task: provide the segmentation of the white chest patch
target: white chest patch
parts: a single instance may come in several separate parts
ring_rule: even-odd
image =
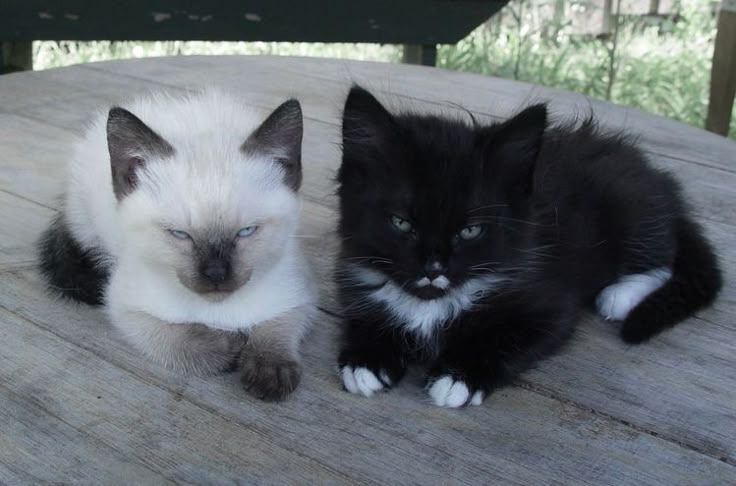
[[[474,278],[455,288],[448,290],[446,294],[433,300],[427,300],[421,299],[405,291],[401,287],[378,272],[356,266],[351,269],[351,273],[358,282],[368,285],[382,285],[378,289],[370,293],[367,297],[373,302],[383,304],[393,316],[397,325],[404,327],[413,332],[426,336],[431,335],[435,328],[457,317],[464,311],[471,309],[475,303],[490,292],[498,288],[505,279],[497,274]]]

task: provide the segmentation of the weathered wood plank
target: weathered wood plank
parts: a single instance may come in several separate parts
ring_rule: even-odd
[[[145,403],[147,417],[136,417],[137,429],[126,434],[123,450],[136,448],[135,456],[151,467],[171,475],[172,458],[150,444],[153,436],[177,437],[177,430],[187,430],[192,441],[198,433],[188,420],[207,423],[207,428],[225,436],[249,433],[251,428],[259,430],[258,447],[263,448],[276,444],[358,481],[433,483],[440,477],[449,482],[510,481],[525,484],[546,481],[564,483],[573,478],[584,483],[611,481],[616,483],[724,480],[734,473],[734,468],[722,462],[633,429],[619,421],[601,417],[573,404],[565,404],[519,387],[496,393],[485,407],[454,411],[427,406],[417,375],[412,373],[404,386],[370,401],[341,392],[334,372],[335,328],[328,318],[312,332],[305,349],[307,371],[304,382],[292,399],[282,405],[263,404],[244,395],[233,376],[222,379],[182,378],[145,362],[110,332],[99,312],[46,299],[41,294],[40,283],[31,272],[4,274],[13,284],[0,291],[0,305],[29,320],[24,324],[0,312],[0,319],[11,323],[12,336],[22,335],[25,350],[8,351],[13,372],[27,366],[22,357],[41,356],[44,362],[35,366],[33,391],[22,394],[51,402],[52,412],[72,424],[93,422],[84,430],[103,439],[130,426],[128,415]],[[215,453],[207,441],[198,448],[204,462],[212,454],[223,456],[232,453],[232,442],[221,439]],[[54,390],[82,410],[70,410],[43,388],[52,378]],[[111,411],[90,399],[94,395],[121,399]],[[192,461],[187,442],[169,453],[186,455],[176,463]],[[200,418],[203,410],[223,417]],[[290,478],[294,471],[282,470],[279,477]],[[243,437],[236,444],[254,443],[252,438]],[[307,478],[314,470],[306,470],[300,477]],[[84,390],[79,390],[77,380],[84,381]],[[83,350],[69,343],[83,343]],[[240,463],[252,464],[243,456]],[[257,467],[268,469],[269,462]]]
[[[583,115],[592,110],[606,125],[624,128],[641,135],[642,139],[655,153],[733,171],[736,163],[733,146],[734,142],[692,127],[636,110],[562,90],[495,78],[489,83],[489,77],[466,73],[458,73],[422,67],[379,63],[303,58],[288,58],[288,63],[277,57],[260,57],[255,59],[244,56],[220,57],[216,56],[167,58],[146,63],[136,60],[135,76],[179,86],[197,87],[211,84],[211,78],[206,74],[216,70],[221,76],[217,83],[237,89],[237,80],[244,92],[248,87],[258,92],[257,82],[270,74],[268,92],[277,92],[284,88],[282,83],[296,84],[299,97],[321,94],[339,111],[344,92],[352,82],[364,83],[367,88],[388,93],[391,97],[416,99],[434,104],[443,104],[449,108],[453,104],[494,117],[506,116],[525,104],[547,101],[562,114],[578,113]],[[113,63],[97,63],[87,66],[124,75],[132,71],[122,61]],[[304,83],[305,79],[319,79],[320,83]],[[325,121],[336,121],[334,112]]]
[[[24,394],[20,396],[7,387],[7,378],[0,376],[0,421],[3,425],[0,434],[0,483],[5,484],[30,484],[72,482],[80,484],[120,484],[124,483],[147,484],[163,484],[168,482],[163,476],[153,471],[104,442],[90,437],[81,429],[73,427],[34,402],[35,397]],[[0,366],[5,370],[13,369],[14,365],[4,362],[9,359],[3,352],[0,356]],[[1,317],[4,326],[7,321]],[[29,349],[24,345],[23,350]]]
[[[717,344],[733,342],[733,307],[735,291],[732,279],[727,279],[727,294],[716,306],[717,314],[710,310],[704,313],[704,320],[683,324],[654,343],[654,352],[647,346],[628,349],[617,339],[614,326],[595,320],[581,326],[581,332],[565,353],[540,367],[539,375],[532,374],[526,381],[534,389],[606,414],[655,432],[660,435],[705,451],[715,457],[733,458],[735,432],[730,425],[736,424],[732,411],[733,387],[728,378],[728,362],[734,350]],[[313,238],[313,234],[306,235],[305,246],[315,260],[336,247],[334,239],[330,242],[329,230],[316,231],[324,237]],[[333,212],[319,205],[307,204],[305,211],[305,227],[323,226]],[[328,351],[314,353],[314,359],[321,362],[334,360],[334,343],[324,343]],[[6,302],[27,303],[35,289],[26,288],[27,295],[11,294]],[[319,267],[322,280],[329,290],[329,265]],[[334,302],[327,293],[322,304],[336,311]],[[20,313],[31,312],[35,305],[11,308]],[[712,375],[719,369],[725,369],[720,378],[707,379],[709,369]],[[68,338],[73,342],[87,334],[83,331]],[[732,257],[728,263],[730,274],[736,266]],[[50,319],[57,313],[51,308],[44,317]],[[16,290],[25,288],[23,284],[17,282],[12,285]],[[731,234],[728,228],[720,233],[723,238]],[[326,377],[335,385],[328,368]],[[423,401],[421,396],[413,396],[419,402]],[[650,393],[653,387],[658,388],[656,393]],[[695,415],[690,407],[697,407]],[[727,306],[720,305],[725,298]],[[61,320],[73,319],[71,315]],[[323,263],[324,257],[316,261]]]
[[[628,129],[642,134],[645,143],[650,143],[656,153],[733,170],[734,159],[732,142],[684,125],[568,92],[505,80],[494,79],[490,84],[485,76],[432,70],[430,76],[423,68],[374,63],[350,63],[343,61],[290,58],[287,64],[278,58],[220,57],[193,57],[126,61],[136,65],[134,70],[125,62],[101,63],[49,71],[49,77],[71,88],[77,81],[91,76],[90,70],[109,72],[104,84],[82,83],[83,86],[99,86],[102,91],[110,83],[116,89],[118,84],[130,93],[162,86],[189,88],[198,88],[211,85],[211,72],[218,71],[218,84],[249,94],[273,96],[274,101],[289,95],[309,96],[322,94],[318,118],[333,123],[338,121],[341,95],[352,81],[364,82],[370,88],[389,92],[393,98],[419,99],[432,104],[442,103],[450,110],[453,103],[490,116],[506,116],[519,107],[532,101],[551,100],[553,107],[559,106],[561,113],[569,114],[571,109],[583,114],[591,109],[607,124],[621,126],[629,124]],[[17,75],[4,77],[20,85],[13,90],[44,93],[51,92],[58,98],[61,88],[55,83],[45,89],[33,89]],[[34,98],[29,96],[7,100],[11,108]],[[325,81],[321,83],[303,83],[305,77]],[[463,85],[463,90],[452,89],[460,79]],[[683,144],[682,139],[688,139],[691,143]],[[42,99],[33,104],[41,105]]]
[[[182,399],[174,390],[164,389],[146,379],[135,377],[104,360],[108,350],[90,346],[88,338],[78,341],[81,345],[71,344],[4,309],[0,309],[0,319],[3,323],[4,338],[0,353],[3,365],[2,401],[8,393],[31,413],[34,407],[95,439],[111,446],[120,454],[172,481],[202,483],[225,481],[252,483],[266,481],[281,474],[295,482],[310,480],[343,481],[347,478],[314,460],[292,452],[286,443],[275,444],[273,439],[264,434],[258,423],[233,423],[217,413]],[[94,442],[90,441],[88,445],[66,451],[68,457],[83,462]],[[10,444],[20,440],[24,436],[11,436]],[[97,332],[108,333],[97,322]],[[222,384],[223,379],[213,379],[214,384]],[[181,379],[180,387],[187,382]]]
[[[626,347],[617,339],[615,326],[593,319],[585,323],[567,350],[525,377],[522,383],[493,395],[483,407],[455,412],[430,407],[421,388],[421,375],[413,372],[404,386],[370,401],[340,392],[334,369],[337,341],[337,321],[326,315],[305,343],[307,375],[293,399],[282,405],[264,405],[242,394],[235,376],[211,379],[179,377],[144,361],[112,332],[98,311],[49,299],[33,267],[32,242],[50,216],[62,184],[64,154],[90,114],[109,103],[135,94],[139,89],[192,89],[213,83],[238,92],[259,107],[274,107],[289,95],[300,95],[306,116],[304,154],[306,199],[301,237],[318,270],[323,290],[322,307],[336,311],[329,273],[336,242],[333,173],[339,163],[339,112],[351,78],[357,77],[384,91],[381,96],[422,110],[460,113],[451,103],[457,102],[487,117],[505,116],[541,93],[536,87],[482,77],[415,68],[315,60],[234,58],[182,58],[101,64],[0,78],[0,92],[10,103],[0,108],[0,295],[0,333],[9,330],[16,349],[0,349],[0,361],[11,366],[0,365],[0,377],[17,387],[25,378],[18,363],[42,358],[37,371],[48,388],[71,397],[68,403],[33,401],[33,393],[0,387],[0,396],[41,407],[73,428],[102,411],[86,401],[96,389],[123,398],[112,422],[118,429],[135,407],[153,408],[143,427],[161,431],[167,426],[189,437],[165,451],[153,450],[149,462],[132,455],[153,473],[177,480],[188,476],[162,464],[176,453],[212,472],[206,479],[234,478],[222,472],[236,457],[234,444],[258,444],[262,453],[278,458],[300,457],[314,468],[277,470],[274,461],[253,466],[252,479],[276,472],[293,481],[329,477],[340,483],[346,480],[414,483],[499,481],[526,483],[723,483],[736,476],[736,420],[733,409],[736,378],[732,376],[736,323],[736,254],[733,249],[736,172],[722,161],[733,161],[733,142],[630,110],[601,103],[594,106],[610,126],[639,127],[656,165],[675,171],[720,252],[727,272],[725,291],[715,306],[646,346]],[[211,439],[202,458],[192,458],[192,445],[203,429],[160,408],[173,400],[190,420],[212,424],[209,431],[227,429],[216,447]],[[109,424],[81,430],[80,449],[112,437]],[[586,99],[553,91],[555,111],[585,110]],[[13,461],[0,456],[0,481],[32,481]],[[117,452],[149,447],[149,435],[134,429]],[[493,94],[500,101],[489,108],[485,100]],[[33,99],[30,84],[40,93],[40,101]],[[248,451],[247,460],[259,458],[258,452]],[[80,410],[66,410],[77,399]],[[214,470],[204,463],[215,459]],[[126,395],[139,392],[140,400]]]
[[[35,266],[36,261],[33,249],[34,244],[38,237],[40,228],[50,219],[53,211],[36,203],[5,193],[0,187],[0,229],[0,270],[11,268],[17,268],[21,266]]]

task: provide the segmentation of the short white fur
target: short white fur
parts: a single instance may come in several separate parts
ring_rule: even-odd
[[[466,383],[460,380],[455,380],[450,376],[446,375],[438,378],[429,384],[428,393],[434,404],[438,406],[452,408],[458,408],[467,404],[476,406],[482,404],[484,397],[483,392],[479,390],[474,392],[471,397],[471,392]]]
[[[390,380],[385,372],[381,372],[381,380],[370,370],[364,367],[356,367],[344,366],[339,373],[347,391],[351,393],[362,395],[369,398],[377,392],[384,390],[387,386],[383,383],[390,384]]]
[[[430,336],[437,327],[457,317],[464,311],[472,309],[478,300],[499,287],[505,279],[497,275],[490,275],[473,278],[458,286],[450,289],[443,295],[437,298],[430,300],[421,299],[405,291],[398,285],[377,271],[356,265],[350,268],[350,272],[355,280],[361,284],[380,287],[368,294],[368,300],[385,305],[395,319],[394,323],[420,335]]]
[[[657,268],[641,274],[633,274],[622,276],[613,284],[603,289],[599,294],[596,300],[596,305],[599,315],[607,320],[621,321],[625,319],[631,311],[635,307],[653,292],[662,287],[672,276],[671,270],[664,268]]]

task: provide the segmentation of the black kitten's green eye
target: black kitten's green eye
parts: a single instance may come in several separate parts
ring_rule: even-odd
[[[462,229],[459,233],[460,238],[464,240],[471,240],[477,238],[482,232],[482,225],[471,225]]]
[[[392,215],[391,220],[394,227],[398,230],[404,233],[408,233],[412,232],[413,228],[410,222],[396,215]]]

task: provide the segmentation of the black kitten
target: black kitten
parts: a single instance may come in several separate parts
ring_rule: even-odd
[[[628,343],[641,343],[712,302],[721,287],[721,274],[713,250],[687,212],[677,183],[668,175],[649,166],[643,154],[623,136],[602,133],[592,119],[577,124],[547,128],[546,106],[531,106],[506,122],[486,126],[415,114],[392,115],[368,92],[355,86],[346,100],[343,123],[343,161],[339,172],[342,246],[337,275],[345,320],[344,345],[338,361],[346,390],[368,396],[401,380],[410,361],[429,361],[428,391],[435,404],[452,407],[480,403],[493,388],[506,384],[536,361],[557,350],[571,334],[582,310],[593,305],[604,318],[623,321],[621,336]]]

